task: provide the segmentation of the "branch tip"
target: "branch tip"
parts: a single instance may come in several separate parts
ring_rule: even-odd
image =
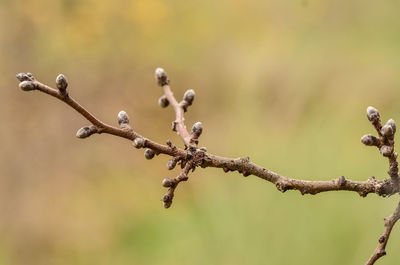
[[[156,68],[155,73],[155,77],[159,85],[160,86],[164,86],[169,84],[169,81],[166,72],[161,68]]]

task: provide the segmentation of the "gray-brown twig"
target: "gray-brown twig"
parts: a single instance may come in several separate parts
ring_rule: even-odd
[[[365,145],[378,147],[382,155],[388,158],[389,162],[388,179],[381,180],[371,177],[364,181],[353,181],[342,176],[328,181],[315,181],[299,180],[286,177],[252,163],[248,157],[238,158],[226,158],[207,153],[206,148],[198,148],[198,142],[203,129],[202,125],[199,121],[193,125],[189,134],[184,123],[184,114],[194,101],[195,94],[193,90],[186,91],[181,102],[176,100],[171,90],[166,72],[162,68],[157,68],[155,74],[158,84],[162,87],[164,95],[159,98],[160,107],[167,107],[170,103],[175,112],[175,118],[172,129],[180,135],[184,144],[183,149],[174,145],[168,140],[167,145],[163,145],[144,137],[136,132],[129,124],[129,117],[125,111],[120,111],[117,116],[119,128],[104,123],[89,112],[70,96],[67,89],[68,83],[64,75],[59,75],[56,80],[57,90],[37,81],[30,73],[21,73],[16,75],[20,82],[19,87],[25,91],[37,90],[50,95],[66,103],[88,120],[91,124],[78,130],[76,136],[83,139],[95,134],[107,133],[133,141],[133,146],[139,149],[146,148],[144,154],[146,159],[152,159],[155,155],[164,154],[172,157],[167,163],[167,167],[170,171],[179,163],[182,169],[179,175],[174,178],[165,178],[161,184],[168,189],[162,200],[166,209],[171,206],[175,191],[179,183],[187,180],[190,170],[194,171],[198,167],[211,167],[222,168],[224,172],[237,171],[245,176],[254,175],[274,184],[279,191],[284,192],[288,190],[298,190],[302,194],[316,194],[329,191],[353,191],[364,197],[371,192],[383,197],[389,196],[400,192],[399,177],[397,154],[394,150],[394,137],[396,130],[395,122],[390,119],[383,127],[378,110],[372,107],[368,107],[367,116],[377,131],[378,137],[371,135],[365,135],[360,139]],[[372,264],[382,256],[386,254],[385,249],[392,227],[400,217],[400,203],[394,213],[385,220],[385,229],[383,234],[379,239],[378,247],[366,264]]]

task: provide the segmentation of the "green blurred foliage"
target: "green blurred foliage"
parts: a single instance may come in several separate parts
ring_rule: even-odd
[[[365,117],[365,108],[371,104],[379,109],[384,119],[400,120],[399,108],[400,24],[397,1],[319,1],[307,0],[287,1],[267,0],[237,1],[89,0],[1,0],[0,5],[0,91],[1,95],[0,116],[2,120],[0,158],[0,264],[50,264],[54,265],[75,264],[164,264],[362,264],[370,255],[383,228],[382,218],[390,214],[398,200],[397,196],[383,199],[373,195],[363,198],[351,193],[337,192],[303,197],[297,192],[279,193],[274,186],[254,177],[244,178],[235,173],[226,174],[216,169],[198,170],[178,189],[172,209],[164,210],[160,199],[165,190],[159,185],[162,179],[178,173],[165,170],[166,157],[148,161],[125,140],[103,135],[81,141],[74,137],[75,131],[88,123],[77,114],[54,99],[36,92],[24,93],[19,90],[14,75],[19,72],[33,72],[39,80],[52,85],[57,74],[62,72],[70,79],[70,94],[107,123],[116,123],[116,115],[121,108],[128,112],[137,131],[161,143],[169,139],[181,146],[180,139],[169,130],[173,116],[172,109],[162,110],[156,106],[161,92],[155,85],[153,74],[155,67],[164,67],[169,74],[175,94],[180,97],[187,88],[195,89],[198,97],[185,118],[189,126],[200,119],[205,129],[200,141],[211,153],[235,157],[249,155],[253,161],[281,174],[296,178],[328,180],[343,175],[351,179],[364,180],[373,175],[379,178],[386,178],[387,162],[375,149],[362,146],[358,140],[364,134],[374,132]],[[394,229],[383,264],[397,264],[400,230]]]

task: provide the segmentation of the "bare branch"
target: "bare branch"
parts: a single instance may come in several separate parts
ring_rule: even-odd
[[[374,252],[367,262],[366,261],[365,265],[370,265],[374,264],[377,260],[387,254],[385,248],[387,244],[391,231],[396,222],[400,219],[400,201],[399,203],[393,214],[386,218],[384,218],[384,231],[378,240],[378,245]]]
[[[315,195],[322,192],[333,191],[353,191],[364,197],[371,192],[383,197],[389,196],[400,192],[399,175],[397,154],[394,150],[394,137],[396,130],[395,122],[391,119],[383,126],[381,121],[379,112],[373,107],[367,107],[367,117],[378,133],[378,137],[371,135],[365,135],[361,138],[361,142],[368,146],[376,146],[382,155],[388,158],[389,162],[388,179],[381,180],[371,177],[364,181],[355,181],[347,179],[343,176],[327,181],[319,181],[299,180],[285,177],[251,162],[248,157],[240,158],[228,158],[218,156],[208,153],[204,147],[198,149],[198,140],[203,130],[201,122],[195,123],[189,133],[184,123],[184,114],[193,102],[195,95],[193,90],[186,91],[181,102],[177,101],[172,93],[167,75],[163,69],[157,68],[155,73],[158,83],[163,89],[164,94],[159,100],[159,106],[166,108],[170,103],[175,112],[175,120],[173,124],[173,130],[179,134],[184,144],[184,149],[178,148],[168,140],[167,145],[163,145],[144,137],[136,132],[129,124],[128,114],[124,111],[120,111],[117,116],[119,128],[104,123],[88,111],[70,96],[67,89],[68,83],[65,75],[59,75],[56,80],[57,90],[35,80],[32,74],[21,73],[16,76],[20,81],[19,87],[25,91],[37,90],[50,95],[66,103],[88,120],[92,124],[78,130],[77,137],[86,138],[94,134],[106,133],[125,138],[132,141],[133,146],[139,149],[146,148],[144,154],[146,159],[152,159],[155,155],[164,154],[173,157],[167,162],[167,167],[170,171],[179,163],[182,169],[179,175],[174,178],[165,178],[161,184],[168,189],[162,200],[165,208],[169,208],[173,201],[175,190],[180,182],[188,180],[188,175],[190,170],[194,171],[198,167],[204,168],[209,167],[222,168],[224,172],[237,171],[244,176],[254,175],[275,185],[278,190],[282,192],[289,190],[298,190],[302,195],[307,194]],[[392,227],[400,217],[400,203],[394,213],[389,217],[385,219],[385,230],[379,241],[379,245],[367,264],[373,264],[377,259],[385,254],[385,248]]]

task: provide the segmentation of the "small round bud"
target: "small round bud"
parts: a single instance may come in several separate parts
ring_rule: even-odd
[[[176,160],[178,159],[173,158],[171,159],[167,162],[167,169],[170,170],[174,169],[178,161]]]
[[[380,115],[378,111],[378,110],[371,106],[370,105],[367,109],[367,116],[368,120],[374,124],[380,121]]]
[[[197,139],[201,134],[203,129],[202,123],[200,122],[196,122],[193,126],[191,130],[191,135],[192,133],[193,138]]]
[[[380,149],[380,153],[384,156],[386,157],[390,157],[393,152],[393,147],[385,145],[383,145]]]
[[[195,93],[194,90],[190,89],[191,90],[187,90],[184,95],[183,100],[187,102],[189,107],[193,102],[195,97]]]
[[[34,79],[32,74],[30,73],[18,73],[16,76],[16,77],[20,82],[27,81],[33,81]]]
[[[166,96],[164,95],[160,97],[158,101],[158,103],[162,108],[166,108],[169,104],[169,102]]]
[[[36,85],[31,81],[24,81],[20,83],[19,86],[23,91],[31,91],[36,89]]]
[[[393,130],[392,126],[391,126],[387,124],[383,126],[380,131],[382,135],[387,136],[385,137],[389,137],[393,136],[394,133]]]
[[[56,79],[56,85],[60,92],[65,92],[66,88],[67,90],[68,82],[66,78],[63,74],[59,74]]]
[[[86,126],[79,129],[76,134],[76,137],[83,139],[88,137],[97,132],[97,128],[95,126],[91,125],[92,126]]]
[[[156,68],[155,72],[155,76],[157,81],[160,86],[168,85],[169,81],[166,73],[164,70],[165,69],[160,68]]]
[[[376,137],[370,134],[362,136],[361,141],[364,144],[368,146],[378,146],[379,144],[379,139]]]
[[[146,159],[150,160],[155,156],[155,152],[151,149],[149,149],[149,148],[145,150],[144,155]]]
[[[125,124],[129,124],[129,118],[126,112],[122,110],[118,113],[117,118],[117,120],[119,125]]]
[[[134,147],[138,149],[143,148],[145,144],[145,140],[142,138],[138,137],[134,139],[132,144],[133,144]]]
[[[386,124],[387,125],[391,126],[393,131],[393,134],[395,134],[396,130],[396,125],[394,120],[393,119],[389,119]]]
[[[165,178],[164,180],[163,178],[162,185],[164,187],[171,187],[175,185],[175,180],[171,178]]]

